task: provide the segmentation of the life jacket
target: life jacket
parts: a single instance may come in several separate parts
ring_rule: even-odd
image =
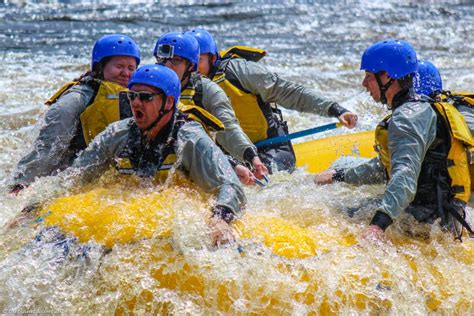
[[[196,106],[189,106],[181,104],[177,106],[180,109],[176,115],[174,123],[168,132],[163,134],[168,135],[166,139],[161,139],[161,142],[150,142],[142,137],[141,132],[132,120],[129,124],[129,133],[126,146],[115,158],[115,166],[120,174],[135,175],[142,177],[152,177],[159,182],[163,182],[167,179],[169,170],[175,165],[177,158],[175,153],[174,146],[177,136],[179,130],[185,122],[194,121],[200,123],[208,134],[213,131],[220,131],[224,129],[223,123],[205,110]]]
[[[457,108],[460,106],[464,106],[474,109],[474,92],[461,92],[441,91],[437,96],[441,101],[448,102],[452,104]],[[469,168],[470,172],[470,178],[474,180],[474,147],[469,148],[469,158],[470,164]],[[474,181],[471,181],[471,191],[474,191]],[[474,128],[470,127],[471,131]]]
[[[390,113],[381,120],[378,124],[375,130],[375,142],[374,149],[378,154],[380,161],[384,167],[385,175],[385,179],[388,180],[391,173],[391,169],[390,156],[388,142],[388,125],[391,118],[393,114]]]
[[[249,61],[257,62],[265,56],[266,52],[260,49],[243,46],[236,46],[220,52],[221,59],[216,69],[211,75],[211,79],[221,87],[230,99],[233,109],[243,131],[250,139],[254,143],[278,135],[278,128],[284,124],[280,110],[268,103],[264,102],[260,96],[244,89],[240,83],[237,77],[227,70],[228,65],[231,59],[236,58],[243,58]]]
[[[457,92],[445,91],[441,91],[437,96],[441,101],[446,102],[452,103],[455,107],[462,105],[470,107],[474,107],[474,93],[470,92]]]
[[[46,105],[50,105],[56,102],[64,93],[77,84],[86,84],[90,86],[95,90],[94,95],[84,111],[80,115],[80,120],[79,133],[73,142],[77,150],[82,150],[90,143],[95,136],[101,132],[110,124],[116,121],[124,119],[132,116],[131,110],[127,100],[119,100],[119,92],[128,90],[117,83],[90,78],[86,78],[80,81],[67,83],[45,102]]]
[[[474,146],[474,139],[462,116],[453,105],[447,102],[430,102],[437,115],[437,126],[436,139],[428,150],[422,163],[417,185],[417,191],[412,204],[417,205],[436,205],[439,216],[446,221],[447,214],[451,214],[465,227],[471,232],[470,227],[460,215],[453,214],[452,200],[457,200],[465,203],[469,202],[471,191],[471,180],[469,169],[468,151]],[[391,176],[390,154],[388,143],[388,128],[392,115],[390,114],[383,119],[377,126],[375,134],[375,149],[379,155],[380,161],[384,167],[387,181]]]
[[[187,106],[195,106],[203,108],[203,102],[202,104],[203,97],[203,93],[202,80],[201,75],[197,74],[192,74],[185,88],[181,91],[180,98],[180,104]]]

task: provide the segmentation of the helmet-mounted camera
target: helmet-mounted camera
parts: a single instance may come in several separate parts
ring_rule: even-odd
[[[174,55],[174,46],[169,44],[162,44],[158,46],[158,50],[156,54],[156,57],[163,58],[172,58]]]

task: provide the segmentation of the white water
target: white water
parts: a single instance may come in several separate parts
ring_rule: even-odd
[[[242,240],[246,255],[241,255],[234,248],[211,251],[206,247],[205,207],[188,197],[176,205],[173,238],[156,238],[114,247],[106,256],[95,242],[85,245],[72,243],[67,253],[52,243],[31,243],[43,225],[29,225],[0,233],[0,313],[39,312],[55,312],[81,314],[111,314],[132,309],[136,312],[170,312],[176,314],[240,314],[253,313],[305,315],[312,312],[406,314],[449,313],[472,314],[474,309],[473,268],[474,245],[471,239],[460,245],[433,225],[429,241],[407,236],[404,225],[397,224],[388,231],[388,243],[374,244],[357,239],[371,215],[370,211],[350,218],[342,211],[384,191],[380,186],[354,187],[342,184],[316,188],[305,171],[273,175],[270,189],[247,188],[249,214],[279,217],[320,237],[317,255],[303,259],[288,259],[275,255],[259,240]],[[360,130],[372,129],[384,113],[361,88],[362,73],[358,70],[360,57],[365,47],[382,38],[395,37],[409,40],[418,51],[421,58],[429,58],[440,68],[446,88],[471,91],[474,82],[472,53],[473,7],[459,1],[410,3],[391,1],[327,1],[323,3],[304,1],[291,4],[262,3],[198,5],[185,1],[177,7],[172,3],[109,5],[99,2],[68,3],[64,1],[48,4],[37,1],[20,6],[0,4],[0,59],[2,63],[0,86],[0,178],[5,180],[18,160],[25,154],[38,132],[45,108],[42,103],[62,84],[77,76],[88,67],[90,49],[95,39],[108,32],[123,32],[135,38],[141,45],[144,63],[152,61],[152,48],[157,37],[164,32],[203,26],[215,34],[221,47],[239,44],[262,47],[270,52],[265,62],[271,69],[317,90],[360,114]],[[0,196],[0,227],[25,206],[37,201],[45,201],[59,190],[53,179],[42,179],[20,196],[12,197],[3,192]],[[292,131],[319,125],[332,120],[286,110],[285,115]],[[347,244],[337,242],[345,238],[354,241]],[[347,133],[342,128],[332,133]],[[162,275],[170,275],[168,284]]]

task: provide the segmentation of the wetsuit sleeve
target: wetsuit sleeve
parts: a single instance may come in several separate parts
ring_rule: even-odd
[[[176,146],[176,153],[184,168],[189,171],[191,177],[200,187],[206,191],[216,193],[216,206],[222,206],[231,210],[233,216],[238,216],[243,206],[246,202],[246,198],[239,180],[225,155],[209,137],[200,124],[193,122],[188,122],[181,127],[178,133],[178,140]]]
[[[103,131],[97,135],[85,150],[81,152],[67,172],[77,174],[82,181],[88,182],[96,178],[108,168],[109,168],[117,154],[123,149],[126,143],[128,135],[128,124],[129,120],[123,120],[111,124]]]
[[[215,83],[206,78],[202,78],[203,90],[203,104],[204,108],[216,117],[221,120],[225,127],[225,130],[216,134],[216,140],[229,153],[240,160],[245,160],[249,154],[243,155],[250,152],[255,153],[252,157],[256,155],[256,148],[244,132],[240,126],[230,101],[224,91]]]
[[[33,182],[35,178],[50,175],[59,169],[65,169],[69,160],[69,149],[71,141],[77,132],[80,116],[89,103],[93,95],[93,90],[87,86],[86,85],[76,86],[62,96],[52,105],[48,109],[45,115],[43,124],[40,130],[39,135],[33,144],[31,151],[20,160],[12,176],[11,184],[22,184],[27,185]]]
[[[343,171],[342,180],[348,183],[357,185],[382,183],[384,178],[384,171],[383,167],[380,162],[378,157],[376,157],[358,166]]]
[[[457,107],[458,111],[462,114],[468,127],[470,130],[472,135],[474,135],[474,108],[466,106],[461,105]]]
[[[402,105],[395,110],[388,128],[389,140],[389,149],[391,156],[391,172],[390,179],[385,190],[380,211],[390,216],[392,220],[397,218],[408,206],[414,199],[417,189],[417,183],[423,161],[427,151],[435,139],[436,135],[436,114],[428,103],[420,102],[410,102]]]
[[[237,78],[244,89],[252,93],[261,97],[264,102],[274,102],[287,108],[303,112],[311,113],[328,117],[337,117],[341,114],[347,111],[336,103],[325,98],[312,89],[307,88],[300,84],[292,82],[270,71],[264,65],[238,58],[230,61],[227,69]]]

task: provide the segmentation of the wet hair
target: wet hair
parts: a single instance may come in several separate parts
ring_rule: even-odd
[[[413,74],[410,74],[406,76],[397,80],[400,86],[401,90],[403,90],[410,89],[413,85]]]
[[[103,69],[104,71],[105,66],[110,60],[113,56],[109,56],[104,58],[99,62],[95,64],[93,69],[86,72],[82,74],[77,78],[74,79],[74,81],[79,81],[86,77],[91,76],[95,79],[98,79],[103,80],[104,78]]]

